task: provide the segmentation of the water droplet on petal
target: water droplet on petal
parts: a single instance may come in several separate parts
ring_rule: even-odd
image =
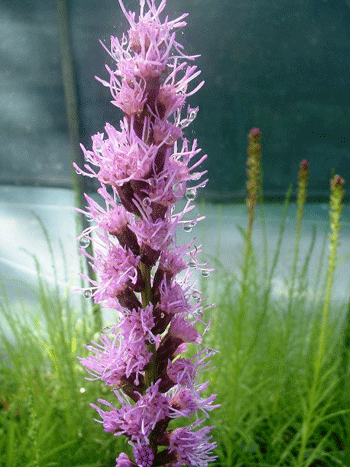
[[[170,135],[166,138],[165,143],[168,145],[173,145],[174,141],[175,141],[172,135]]]
[[[211,271],[207,269],[202,269],[201,274],[203,277],[208,277],[210,275]]]
[[[192,231],[192,227],[190,223],[187,223],[183,225],[183,230],[186,232],[190,232]]]
[[[197,263],[196,262],[196,261],[192,259],[188,262],[188,266],[191,268],[195,267]]]
[[[85,216],[86,220],[89,222],[93,222],[94,218],[92,215],[93,214],[87,213]]]
[[[92,289],[88,288],[89,289],[85,289],[83,294],[85,298],[90,299],[92,297],[93,293]]]
[[[151,203],[150,199],[147,197],[143,199],[142,203],[145,207],[149,207]]]
[[[90,242],[90,238],[87,236],[83,236],[79,241],[79,245],[83,248],[87,248],[89,246]]]
[[[195,172],[191,175],[191,179],[194,180],[199,180],[201,178],[202,174],[199,172]]]
[[[120,53],[118,48],[115,44],[111,49],[111,54],[116,61],[119,61],[120,59]]]
[[[189,113],[188,117],[190,121],[193,121],[196,117],[198,112],[199,111],[195,109],[191,109],[191,111]]]
[[[93,148],[95,152],[99,152],[101,153],[103,149],[102,144],[101,142],[95,142],[95,145],[94,143]]]
[[[200,301],[200,293],[198,292],[193,292],[192,294],[192,298],[196,300],[197,302]]]
[[[195,188],[188,188],[186,191],[186,195],[185,195],[187,199],[192,201],[192,200],[196,199],[197,195],[197,189]]]
[[[186,119],[181,120],[179,124],[179,128],[182,129],[188,126],[191,122],[191,120],[190,120],[186,118]]]

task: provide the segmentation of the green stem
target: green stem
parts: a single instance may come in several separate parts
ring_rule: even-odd
[[[142,306],[144,310],[151,301],[151,268],[145,264],[141,262],[140,265],[140,269],[145,285],[144,289],[141,293],[142,299]]]
[[[318,350],[314,367],[313,382],[309,396],[308,407],[308,411],[302,432],[301,447],[300,452],[299,450],[298,465],[301,467],[304,458],[307,442],[309,438],[309,430],[314,410],[316,409],[317,391],[319,383],[319,377],[323,362],[325,351],[327,331],[332,286],[334,281],[334,277],[336,254],[336,248],[331,248],[329,260],[328,276],[326,296],[323,312],[321,330],[318,345]]]
[[[291,327],[291,318],[294,300],[295,285],[297,270],[297,265],[299,257],[300,241],[301,237],[302,225],[302,215],[303,209],[301,212],[298,208],[297,222],[296,233],[296,238],[294,250],[294,254],[292,268],[292,272],[291,283],[289,288],[288,299],[288,303],[286,313],[286,333],[285,337],[286,347],[288,347],[290,337]]]
[[[342,339],[341,362],[339,369],[339,373],[341,385],[342,390],[345,391],[346,382],[348,378],[349,368],[349,361],[350,339],[350,300],[348,303],[347,311],[345,317],[343,326]]]
[[[301,447],[298,458],[298,466],[302,467],[304,457],[307,444],[309,437],[310,427],[314,413],[317,408],[317,403],[320,380],[320,375],[324,362],[330,305],[332,288],[334,280],[334,274],[336,265],[337,251],[340,227],[340,219],[342,208],[342,200],[344,193],[343,186],[345,182],[341,177],[335,176],[331,183],[332,192],[330,202],[330,222],[332,232],[330,236],[330,248],[327,279],[327,285],[325,301],[322,317],[321,331],[318,343],[318,348],[316,358],[314,365],[313,377],[313,381],[308,400],[307,414],[303,424]]]
[[[238,379],[241,372],[241,364],[245,358],[241,356],[242,338],[242,334],[243,330],[242,326],[246,310],[246,302],[249,290],[249,268],[252,264],[251,260],[252,252],[252,237],[255,208],[255,204],[251,207],[248,207],[248,225],[245,237],[245,250],[243,267],[242,271],[241,290],[238,303],[238,319],[236,328],[237,332],[234,340],[235,344],[235,351],[233,356],[234,360],[234,366],[233,375],[234,381],[232,391],[232,400],[235,408],[236,406],[238,387]]]
[[[257,325],[254,331],[254,337],[251,342],[247,352],[248,355],[250,355],[256,343],[259,336],[259,333],[267,312],[272,284],[272,280],[274,276],[275,269],[277,265],[281,247],[282,243],[283,235],[285,228],[286,217],[289,204],[290,198],[292,191],[292,186],[291,184],[287,192],[283,207],[283,211],[279,234],[275,251],[274,256],[271,267],[270,272],[268,273],[266,264],[266,285],[264,289],[264,295],[262,303],[262,310],[259,318],[257,322]]]

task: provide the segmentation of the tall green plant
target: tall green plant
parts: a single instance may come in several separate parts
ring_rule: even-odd
[[[298,174],[297,205],[297,221],[293,260],[291,272],[291,278],[288,291],[288,295],[283,325],[284,331],[283,339],[285,344],[283,347],[288,353],[288,348],[292,327],[292,314],[295,295],[295,286],[298,270],[298,264],[300,243],[302,230],[302,221],[307,194],[307,186],[309,171],[309,164],[307,160],[303,160],[300,164]],[[281,391],[284,383],[284,377],[287,354],[285,358],[280,360],[278,384],[279,391]],[[274,399],[276,403],[279,398]],[[275,410],[277,410],[277,406],[275,404]]]
[[[320,329],[319,333],[317,350],[313,364],[313,373],[311,379],[311,385],[304,403],[304,418],[301,433],[301,444],[298,459],[298,467],[304,466],[304,459],[307,443],[312,432],[316,411],[320,410],[320,405],[329,395],[329,391],[324,392],[323,380],[335,369],[326,366],[327,362],[326,357],[326,343],[329,321],[329,314],[332,288],[334,279],[334,273],[336,265],[337,253],[339,242],[339,234],[341,226],[341,215],[343,208],[344,186],[345,182],[339,175],[335,175],[331,181],[330,212],[330,225],[331,229],[330,240],[330,248],[328,262],[327,282],[326,295],[324,303]]]
[[[294,250],[294,254],[292,268],[292,274],[288,297],[286,316],[286,332],[287,334],[286,339],[288,342],[290,330],[290,316],[293,305],[295,289],[295,284],[297,273],[297,269],[302,228],[302,221],[307,194],[307,185],[309,173],[309,163],[307,160],[303,160],[300,164],[299,168],[298,177],[297,204],[297,215],[296,238]]]
[[[253,270],[252,243],[252,237],[256,206],[258,202],[259,190],[261,183],[261,160],[262,154],[260,141],[261,137],[261,131],[257,128],[253,128],[249,133],[248,137],[247,160],[247,180],[246,184],[247,192],[246,203],[248,211],[248,224],[246,232],[242,232],[245,240],[245,247],[241,281],[241,290],[239,291],[238,308],[238,315],[235,321],[234,339],[233,346],[234,351],[233,358],[233,370],[234,380],[232,388],[233,398],[233,406],[236,407],[236,402],[238,387],[239,386],[238,377],[245,359],[244,352],[244,345],[242,340],[243,330],[247,308],[247,301],[248,291],[252,284],[250,274]]]

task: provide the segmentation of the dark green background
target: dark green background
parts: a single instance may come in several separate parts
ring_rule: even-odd
[[[311,162],[309,193],[316,199],[328,195],[332,168],[350,182],[350,5],[346,0],[169,0],[166,11],[171,19],[185,12],[189,12],[188,25],[178,38],[189,53],[202,54],[197,63],[207,84],[190,101],[192,106],[199,105],[200,111],[186,136],[198,138],[199,144],[209,157],[205,165],[209,172],[210,181],[205,191],[206,198],[221,201],[230,200],[244,193],[247,135],[251,127],[259,126],[263,133],[264,190],[267,195],[280,197],[291,182],[295,182],[299,163],[305,157]],[[68,136],[61,71],[56,8],[53,0],[2,0],[0,6],[0,139],[0,183],[71,186]],[[89,146],[90,135],[103,130],[106,120],[117,126],[121,115],[111,103],[108,90],[95,80],[93,76],[108,77],[103,64],[110,61],[97,39],[108,44],[110,35],[120,36],[127,28],[117,0],[69,0],[68,5],[71,36],[79,102],[80,140]],[[124,1],[128,9],[135,9],[137,1]]]

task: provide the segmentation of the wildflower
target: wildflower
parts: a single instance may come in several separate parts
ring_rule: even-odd
[[[343,178],[339,175],[335,175],[331,181],[330,213],[330,222],[332,233],[330,236],[332,245],[331,248],[334,248],[338,243],[338,239],[341,226],[340,220],[343,207],[343,202],[342,202],[345,192],[344,188],[345,182]]]
[[[261,164],[261,156],[262,158],[260,141],[261,137],[261,130],[258,128],[254,128],[250,131],[248,139],[249,141],[248,147],[247,172],[248,180],[246,184],[248,194],[246,202],[247,202],[249,213],[253,218],[254,216],[255,206],[257,202],[258,192],[260,182]]]
[[[116,466],[114,467],[137,467],[125,453],[121,453],[116,460]]]
[[[301,224],[301,220],[303,213],[304,206],[306,201],[306,191],[309,173],[310,167],[309,163],[305,158],[300,164],[298,175],[298,184],[297,199],[298,211],[297,215],[298,219],[298,224]]]
[[[201,467],[205,467],[211,461],[215,459],[210,454],[210,452],[215,444],[216,443],[210,442],[211,437],[206,437],[210,432],[211,427],[206,426],[196,431],[192,431],[188,428],[179,428],[175,430],[169,435],[170,445],[169,453],[174,452],[176,460],[173,467],[180,467],[184,464]]]
[[[87,357],[79,359],[93,379],[99,379],[109,386],[117,400],[115,404],[103,399],[91,405],[97,412],[104,430],[116,436],[123,435],[129,438],[134,460],[123,452],[116,459],[116,467],[149,467],[164,465],[179,467],[183,464],[202,467],[216,458],[210,453],[216,447],[209,434],[212,427],[200,427],[211,411],[219,406],[213,404],[216,396],[200,397],[209,384],[198,384],[199,373],[208,367],[208,359],[216,352],[202,345],[202,336],[194,325],[202,319],[202,295],[191,282],[190,264],[200,269],[205,265],[196,260],[201,247],[193,247],[193,241],[183,246],[176,245],[176,229],[189,223],[192,227],[203,218],[184,219],[191,212],[198,188],[205,186],[207,180],[202,180],[207,171],[196,171],[207,156],[200,156],[196,139],[191,145],[182,132],[197,116],[198,108],[187,107],[186,115],[181,115],[186,99],[204,85],[203,81],[192,89],[192,82],[201,72],[187,63],[197,57],[184,55],[181,44],[176,41],[176,30],[185,26],[185,14],[171,21],[166,17],[163,23],[159,17],[167,2],[162,0],[157,8],[154,0],[140,0],[140,14],[126,11],[124,4],[119,0],[120,5],[131,27],[121,40],[112,36],[110,49],[105,48],[116,63],[115,68],[106,67],[109,74],[109,81],[98,78],[110,90],[113,104],[124,112],[119,131],[107,122],[103,132],[92,136],[91,149],[82,148],[86,162],[83,168],[75,167],[77,172],[97,179],[101,185],[98,191],[104,202],[105,208],[85,194],[88,205],[83,213],[95,222],[78,237],[94,243],[96,255],[91,257],[84,248],[80,250],[90,261],[99,279],[93,280],[82,274],[91,284],[91,293],[95,303],[103,303],[118,313],[117,323],[102,331],[98,341],[85,346],[90,353]],[[196,421],[186,428],[171,429],[172,419],[195,415]],[[190,343],[203,347],[191,358],[185,358],[184,353]],[[181,212],[175,212],[175,203],[186,194],[187,201]]]

